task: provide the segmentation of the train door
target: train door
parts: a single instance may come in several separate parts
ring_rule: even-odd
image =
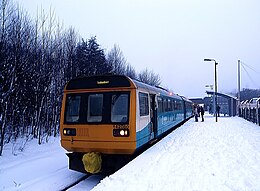
[[[153,94],[150,94],[150,114],[151,122],[152,130],[154,134],[155,139],[157,136],[157,114],[156,103],[155,98],[157,97]]]
[[[182,97],[183,106],[184,116],[184,120],[187,119],[187,107],[186,103]]]

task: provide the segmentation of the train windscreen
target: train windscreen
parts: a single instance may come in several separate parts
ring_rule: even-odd
[[[74,94],[76,93],[67,94],[66,99],[65,111],[64,122],[66,124],[79,124],[96,123],[100,123],[107,124],[114,123],[127,124],[129,121],[129,112],[130,92],[107,92],[101,93],[86,93]]]

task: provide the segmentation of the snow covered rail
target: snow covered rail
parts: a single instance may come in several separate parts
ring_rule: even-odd
[[[260,125],[260,98],[253,98],[250,100],[248,100],[241,102],[239,110],[239,116],[242,117],[247,120],[257,124]]]
[[[72,191],[87,190],[91,190],[105,178],[105,176],[103,175],[87,175],[83,177],[76,182],[67,187],[63,189],[60,190],[64,191]]]
[[[92,175],[86,175],[82,177],[73,183],[68,186],[64,187],[66,188],[61,189],[61,191],[65,191],[73,187],[81,182],[85,180]]]

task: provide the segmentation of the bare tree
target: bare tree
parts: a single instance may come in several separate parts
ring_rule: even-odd
[[[108,65],[110,65],[112,69],[111,72],[111,73],[115,74],[124,75],[126,70],[126,64],[127,62],[123,54],[118,45],[114,45],[114,46],[109,53],[108,52],[107,59]]]
[[[1,28],[0,33],[1,31],[0,52],[0,90],[1,90],[0,97],[0,131],[0,156],[2,155],[5,137],[6,131],[8,124],[8,118],[7,120],[9,109],[10,111],[10,102],[11,94],[13,93],[14,89],[14,70],[15,70],[12,64],[11,60],[8,56],[10,52],[9,51],[8,37],[8,33],[10,30],[11,25],[10,22],[13,13],[13,9],[9,7],[11,6],[11,5],[8,0],[2,0],[0,6],[1,15],[0,20],[1,18]]]
[[[80,35],[71,27],[68,29],[63,29],[59,22],[57,22],[53,9],[46,15],[42,9],[33,22],[30,17],[19,6],[14,6],[11,0],[0,0],[0,84],[0,156],[2,153],[4,144],[10,141],[15,141],[18,136],[23,137],[27,140],[31,138],[37,138],[39,144],[50,136],[58,134],[60,112],[63,89],[67,81],[81,74],[91,75],[112,72],[116,74],[128,75],[133,78],[137,76],[133,67],[127,63],[119,47],[115,45],[109,54],[105,57],[104,51],[97,42],[96,37],[92,37],[84,42],[80,42]],[[77,54],[77,47],[81,52],[82,60],[78,59]]]
[[[0,19],[1,23],[1,28],[0,50],[0,92],[1,90],[0,97],[0,157],[2,154],[5,134],[6,124],[7,107],[6,96],[4,90],[4,85],[3,80],[4,82],[4,78],[3,74],[6,69],[7,71],[6,65],[6,61],[7,60],[3,59],[5,53],[4,50],[5,33],[6,33],[5,27],[6,23],[6,14],[7,0],[2,0],[0,6],[1,10],[1,15]]]
[[[155,86],[159,86],[161,82],[160,83],[160,79],[159,75],[154,73],[155,72],[150,71],[146,68],[145,70],[139,73],[138,78],[141,81],[150,85]]]
[[[145,70],[141,71],[138,75],[138,80],[140,80],[142,82],[149,84],[149,74],[150,74],[147,68]]]
[[[153,86],[159,86],[161,84],[161,80],[159,74],[155,74],[152,70],[150,73],[150,75],[149,82],[150,80],[149,84]]]
[[[126,66],[125,75],[131,77],[129,78],[136,79],[137,77],[137,75],[135,70],[133,66],[132,66],[128,63]]]

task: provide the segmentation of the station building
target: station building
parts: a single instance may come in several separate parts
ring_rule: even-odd
[[[220,114],[222,114],[225,116],[236,116],[238,112],[238,100],[236,97],[226,94],[217,92],[216,94],[217,96],[217,104],[220,108]],[[207,111],[212,114],[214,113],[214,91],[206,91],[206,92],[208,96],[203,98],[191,98],[189,99],[195,103],[195,104],[204,105],[205,112],[206,111]]]

